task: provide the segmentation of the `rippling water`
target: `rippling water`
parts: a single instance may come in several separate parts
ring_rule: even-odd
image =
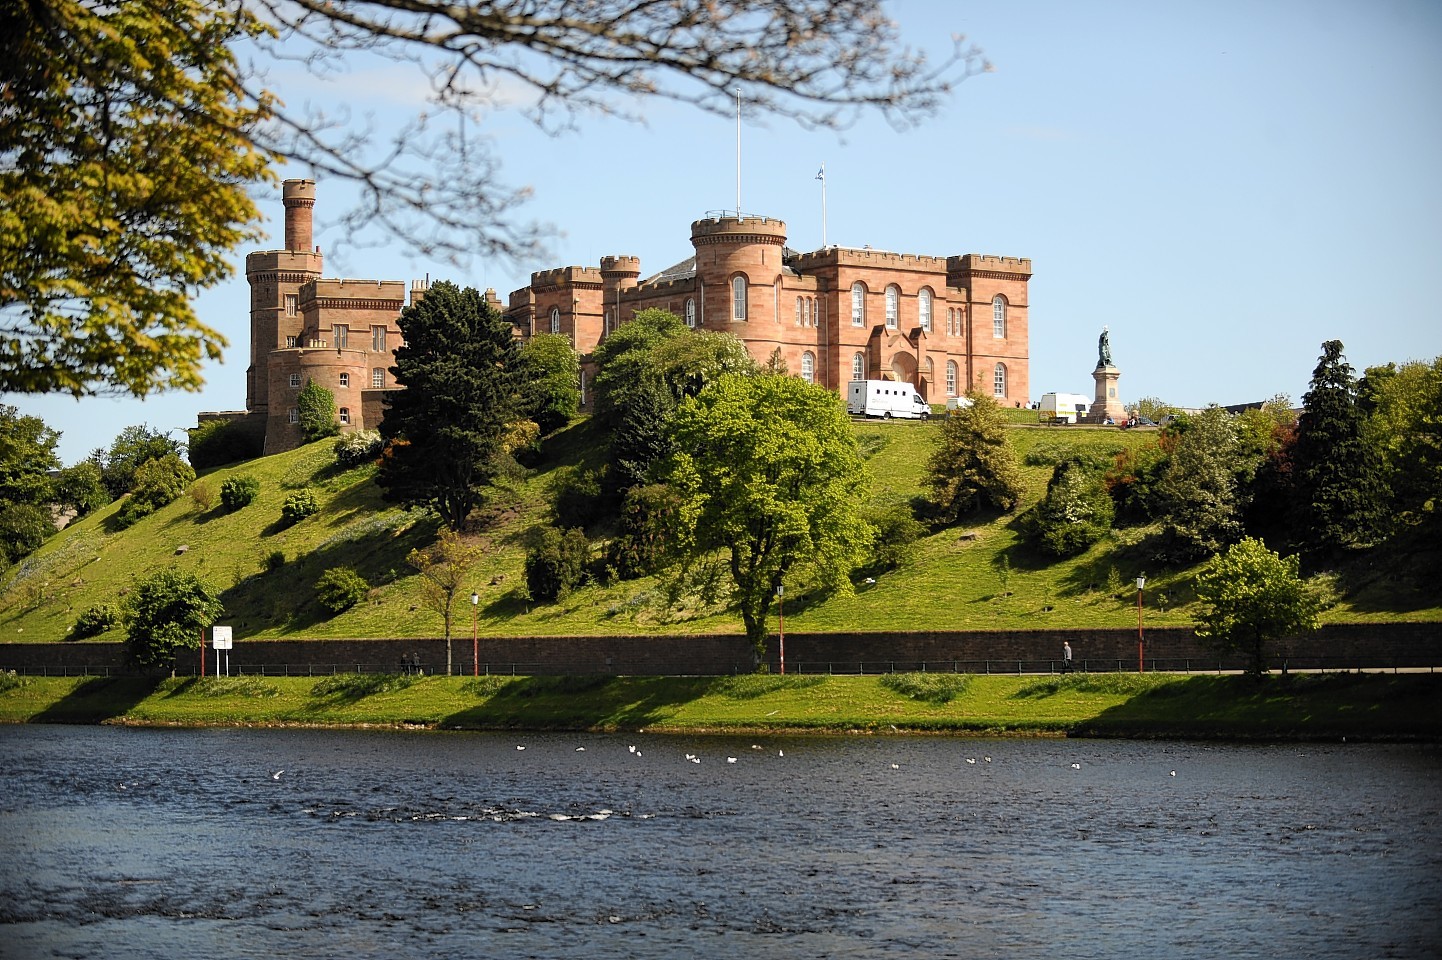
[[[1438,957],[1442,940],[1442,750],[1433,746],[1230,746],[1099,741],[449,734],[274,730],[145,730],[75,727],[0,727],[0,957],[423,957],[1039,957]]]

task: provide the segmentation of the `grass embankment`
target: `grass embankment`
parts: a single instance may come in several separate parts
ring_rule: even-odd
[[[1442,675],[1350,674],[1275,676],[1258,681],[1246,677],[1107,674],[1030,677],[905,674],[874,677],[804,676],[747,676],[723,678],[490,677],[462,678],[343,675],[321,678],[79,679],[7,677],[0,684],[0,721],[174,725],[370,725],[462,729],[707,731],[925,732],[1173,738],[1442,740]]]
[[[170,567],[196,574],[222,591],[225,619],[239,640],[276,638],[433,637],[442,634],[442,619],[425,605],[418,576],[404,561],[409,551],[434,539],[435,521],[382,502],[372,466],[338,469],[328,440],[292,451],[217,469],[198,480],[200,497],[184,497],[124,531],[115,528],[116,503],[67,528],[0,578],[0,639],[10,642],[65,640],[80,613],[95,604],[118,604],[134,579]],[[788,581],[785,614],[788,629],[799,632],[1126,627],[1135,624],[1135,576],[1148,575],[1147,622],[1155,626],[1191,624],[1196,613],[1193,566],[1164,567],[1156,561],[1145,529],[1122,529],[1078,557],[1053,562],[1019,543],[1014,515],[992,515],[926,534],[901,568],[879,574],[850,597],[824,596]],[[487,557],[463,592],[478,591],[480,636],[741,633],[740,617],[718,600],[725,593],[651,578],[586,585],[554,604],[533,605],[524,594],[524,534],[546,518],[549,488],[561,468],[601,465],[604,439],[586,419],[548,439],[543,463],[494,494],[475,519],[473,537]],[[1343,597],[1326,619],[1344,621],[1442,620],[1442,601],[1429,574],[1438,560],[1435,547],[1425,556],[1366,557],[1339,584]],[[1015,410],[1007,440],[1017,453],[1026,490],[1021,510],[1041,498],[1056,461],[1078,453],[1104,459],[1121,449],[1155,441],[1153,432],[1081,427],[1037,428],[1033,411]],[[938,423],[868,421],[853,427],[870,476],[872,503],[908,503],[921,494],[926,460],[934,447]],[[314,585],[325,569],[352,566],[373,588],[365,601],[334,617],[315,600]],[[254,476],[262,485],[255,503],[232,514],[208,500],[228,477]],[[279,522],[284,498],[299,488],[313,489],[321,510],[289,527]],[[118,627],[97,640],[122,640]]]

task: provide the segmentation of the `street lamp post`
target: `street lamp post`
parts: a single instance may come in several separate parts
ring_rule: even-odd
[[[776,596],[778,600],[778,621],[779,655],[780,674],[785,675],[784,629],[784,608],[783,604],[784,586],[778,585],[776,589]]]
[[[1138,591],[1137,598],[1138,624],[1138,673],[1144,672],[1144,665],[1143,654],[1144,646],[1143,623],[1143,593],[1146,580],[1145,574],[1137,577],[1136,583]]]
[[[478,611],[479,597],[478,593],[473,591],[470,597],[473,609],[473,676],[479,677],[478,638]]]

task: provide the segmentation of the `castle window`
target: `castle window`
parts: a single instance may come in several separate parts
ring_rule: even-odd
[[[285,312],[287,316],[295,316],[297,313],[297,295],[293,294],[287,294],[284,298]]]
[[[301,384],[300,381],[300,375],[297,373],[292,373],[289,377],[289,385],[293,388],[299,388]]]
[[[693,329],[696,325],[696,303],[694,298],[687,298],[685,308],[685,317],[687,326]]]
[[[298,344],[298,338],[295,336],[286,336],[286,348],[295,348]]]
[[[795,321],[797,326],[804,326],[805,322],[803,306],[803,297],[797,296],[795,302]]]
[[[958,369],[957,362],[948,360],[946,367],[946,392],[948,396],[955,396],[957,392]]]
[[[802,379],[809,383],[815,383],[815,356],[810,350],[803,352],[801,366],[801,375]]]
[[[552,307],[550,314],[550,332],[554,334],[560,333],[561,327],[560,310],[556,307]]]
[[[993,394],[997,397],[1006,397],[1006,369],[1004,363],[997,363],[994,368],[993,387]]]
[[[349,372],[343,372],[339,374],[339,385],[342,387],[349,387]]]
[[[851,286],[851,313],[853,326],[863,326],[865,322],[865,310],[864,303],[865,291],[863,286],[859,281]]]
[[[896,286],[892,285],[886,288],[885,293],[886,327],[893,328],[898,327],[899,303],[899,291]]]
[[[864,355],[860,352],[853,354],[851,372],[851,379],[856,380],[860,380],[864,379]]]
[[[371,348],[373,352],[383,352],[386,348],[386,326],[372,325],[371,329],[372,335],[372,346]]]
[[[383,388],[385,384],[385,372],[383,368],[373,368],[372,373],[372,379],[371,384],[372,388]]]
[[[585,406],[587,399],[587,383],[586,374],[584,369],[580,371],[579,380],[579,387],[580,397],[579,402],[580,406]]]
[[[345,407],[341,407],[338,412],[339,420],[342,425],[349,425],[351,421],[349,409]]]
[[[340,324],[333,324],[332,330],[334,346],[337,350],[348,348],[348,325]]]
[[[920,327],[930,333],[931,327],[932,303],[932,295],[929,289],[923,288],[918,295],[918,319]]]
[[[803,305],[803,311],[805,318],[805,325],[813,327],[817,325],[817,319],[815,302],[815,298],[806,298]]]
[[[747,317],[747,281],[745,275],[738,275],[732,279],[733,313],[733,319],[737,321],[745,321]]]
[[[999,339],[1004,339],[1006,335],[1006,301],[1001,295],[997,295],[992,301],[993,311],[993,337]]]
[[[288,419],[290,423],[295,424],[299,422],[299,413],[298,408],[291,408],[288,413]]]

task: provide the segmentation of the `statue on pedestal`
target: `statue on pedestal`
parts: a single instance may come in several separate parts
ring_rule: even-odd
[[[1108,329],[1105,325],[1098,341],[1099,358],[1097,368],[1112,366],[1112,360]]]

